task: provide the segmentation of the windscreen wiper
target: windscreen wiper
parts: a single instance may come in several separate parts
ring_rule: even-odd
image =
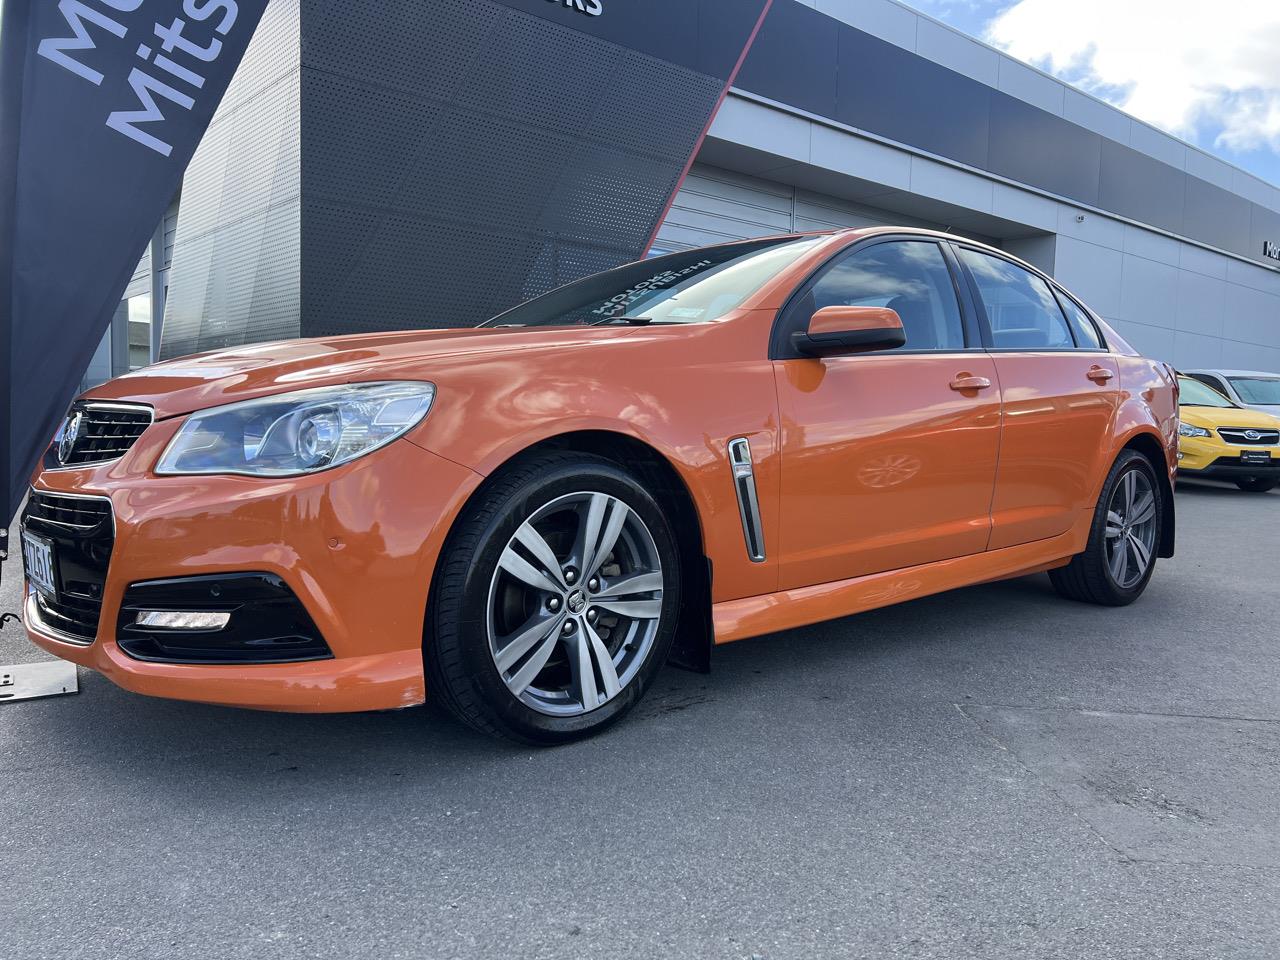
[[[619,323],[624,323],[635,326],[643,326],[648,325],[654,322],[652,317],[639,317],[617,316],[604,319],[591,324],[592,326]]]

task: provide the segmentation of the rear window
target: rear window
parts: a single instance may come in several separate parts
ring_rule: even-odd
[[[827,237],[784,237],[684,251],[634,263],[580,280],[531,300],[489,321],[481,326],[575,326],[615,323],[696,323],[722,319],[773,278],[823,241]]]

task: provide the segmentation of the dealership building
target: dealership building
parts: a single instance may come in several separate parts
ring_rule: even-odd
[[[1083,298],[1141,351],[1179,366],[1280,370],[1280,189],[938,22],[889,0],[774,0],[761,21],[764,0],[432,0],[396,4],[327,0],[272,0],[241,67],[132,281],[85,380],[90,384],[158,358],[281,338],[474,324],[554,285],[653,252],[777,233],[887,224],[934,227],[993,243],[1039,266]]]

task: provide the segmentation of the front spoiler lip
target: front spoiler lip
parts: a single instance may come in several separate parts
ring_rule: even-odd
[[[423,704],[426,697],[420,650],[286,664],[243,666],[163,664],[133,660],[112,641],[100,639],[88,645],[59,637],[40,621],[23,616],[27,635],[36,646],[55,656],[102,674],[115,685],[132,693],[166,699],[237,708],[296,713],[338,713],[407,708]]]
[[[1216,477],[1229,478],[1268,476],[1280,477],[1280,460],[1275,460],[1271,465],[1248,465],[1234,464],[1218,465],[1212,464],[1200,469],[1195,469],[1184,466],[1179,467],[1178,476],[1192,479],[1199,478],[1212,479]]]

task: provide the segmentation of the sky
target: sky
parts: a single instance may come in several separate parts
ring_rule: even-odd
[[[928,0],[904,0],[907,4],[1003,50],[1272,183],[1280,186],[1280,0]]]

